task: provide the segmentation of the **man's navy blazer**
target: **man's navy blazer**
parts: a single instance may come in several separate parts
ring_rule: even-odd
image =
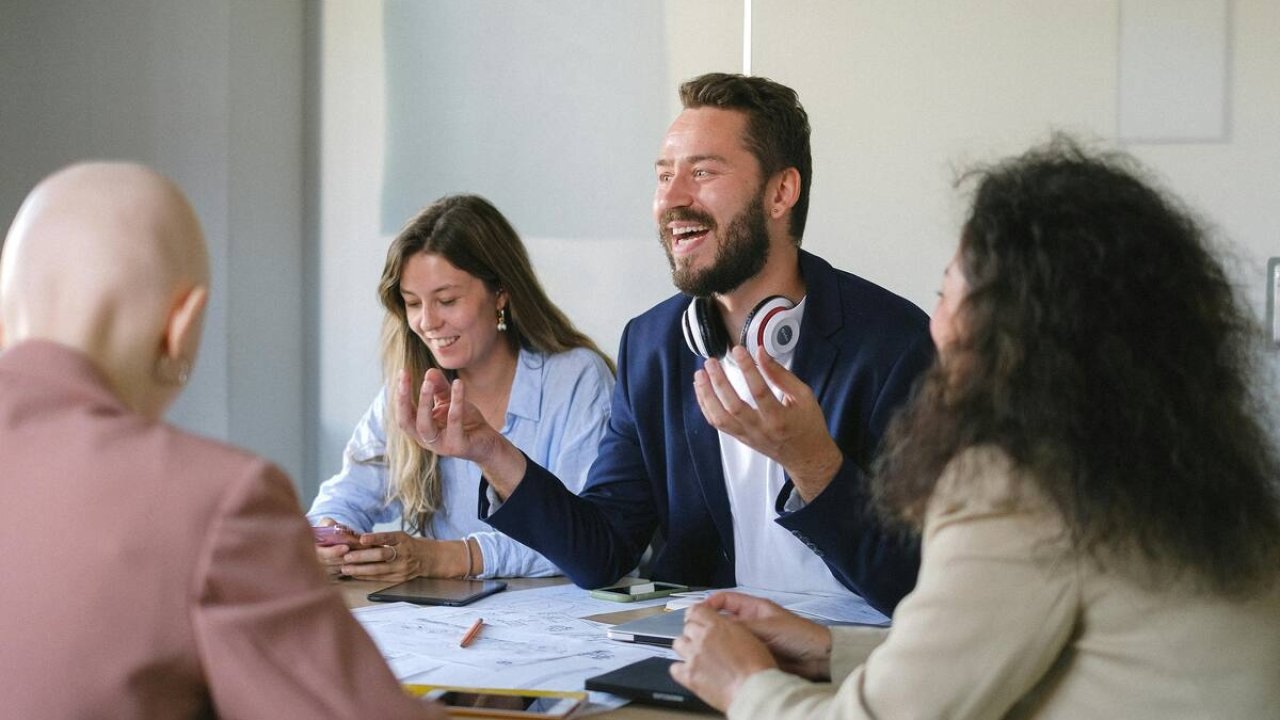
[[[581,496],[572,495],[550,472],[530,461],[524,478],[505,503],[490,513],[485,482],[480,491],[480,516],[497,529],[544,554],[582,588],[606,586],[635,568],[657,529],[662,533],[648,575],[653,579],[698,586],[735,586],[733,526],[716,430],[705,420],[696,400],[692,377],[704,361],[687,348],[679,323],[690,297],[676,294],[628,323],[621,340],[611,419]],[[842,467],[824,492],[793,513],[782,509],[793,488],[788,478],[777,500],[778,521],[824,560],[836,579],[888,615],[914,584],[919,563],[918,542],[885,529],[871,508],[866,474],[893,412],[908,398],[915,379],[932,363],[934,352],[925,313],[904,299],[801,250],[800,267],[806,286],[806,305],[791,371],[811,387],[823,410],[828,429],[846,457]]]

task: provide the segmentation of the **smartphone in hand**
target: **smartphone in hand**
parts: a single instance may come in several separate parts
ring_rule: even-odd
[[[337,525],[333,526],[311,526],[316,545],[324,547],[339,545],[346,545],[356,548],[360,546],[357,534],[344,526]]]

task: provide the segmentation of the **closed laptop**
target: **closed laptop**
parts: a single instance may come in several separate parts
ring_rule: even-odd
[[[651,615],[632,621],[612,626],[607,632],[607,638],[615,640],[670,647],[683,630],[685,610],[681,609]]]

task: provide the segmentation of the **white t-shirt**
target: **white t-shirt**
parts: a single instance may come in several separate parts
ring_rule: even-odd
[[[719,432],[720,450],[734,530],[735,572],[738,586],[797,592],[852,594],[850,590],[836,580],[824,562],[789,531],[776,523],[775,501],[785,482],[782,467],[775,461],[741,443],[730,435]],[[727,378],[744,401],[754,406],[741,369],[727,355],[722,364]],[[780,358],[780,363],[789,370],[792,357]],[[803,299],[796,309],[802,317],[804,305]],[[781,395],[773,388],[776,397]]]

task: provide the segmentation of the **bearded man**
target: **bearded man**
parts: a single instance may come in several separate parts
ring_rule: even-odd
[[[580,497],[489,428],[466,401],[464,384],[428,372],[418,398],[400,395],[396,421],[436,453],[467,458],[481,466],[480,511],[489,524],[544,554],[582,587],[604,587],[635,568],[652,539],[655,552],[645,573],[654,579],[710,587],[743,586],[778,590],[860,595],[887,616],[914,585],[919,562],[918,544],[883,527],[870,508],[867,474],[888,421],[934,356],[926,314],[904,299],[801,250],[812,171],[808,118],[794,90],[764,78],[716,73],[698,77],[681,85],[682,110],[665,135],[657,160],[654,215],[679,293],[630,321],[621,339],[611,421]]]

